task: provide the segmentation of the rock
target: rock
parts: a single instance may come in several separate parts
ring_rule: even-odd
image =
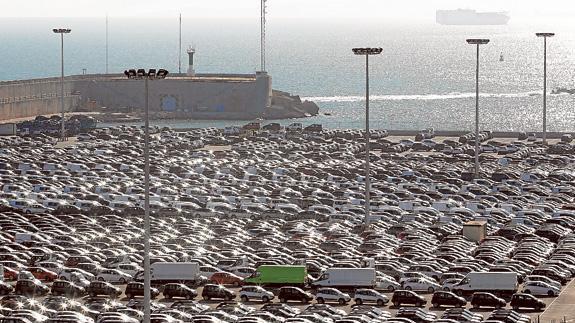
[[[318,115],[319,111],[319,107],[313,102],[305,100],[303,103],[298,95],[292,95],[286,92],[273,90],[272,95],[271,106],[264,112],[263,119],[278,119],[297,118],[301,118]]]

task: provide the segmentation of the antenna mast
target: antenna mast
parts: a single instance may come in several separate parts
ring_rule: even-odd
[[[182,16],[180,12],[179,17],[179,41],[178,60],[178,70],[181,75],[181,57],[182,47],[181,49],[182,43]]]
[[[105,68],[106,74],[108,74],[108,54],[109,50],[108,39],[109,34],[108,29],[108,13],[106,13],[106,41],[105,64],[106,65]]]
[[[266,1],[268,0],[261,0],[261,71],[265,71],[266,69],[265,45],[266,21]]]

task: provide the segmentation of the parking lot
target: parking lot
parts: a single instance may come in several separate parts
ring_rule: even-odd
[[[222,130],[211,128],[181,132],[154,127],[151,148],[152,263],[198,263],[199,273],[196,302],[174,305],[174,299],[157,298],[155,322],[193,321],[198,322],[381,322],[479,322],[484,320],[513,323],[539,319],[546,322],[574,319],[572,278],[575,274],[575,225],[573,145],[553,139],[547,147],[536,141],[491,138],[487,132],[481,135],[480,178],[473,178],[472,138],[430,138],[388,137],[384,131],[372,131],[370,218],[365,218],[365,184],[363,132],[355,130],[326,130],[310,132],[262,132],[252,136],[222,135]],[[65,319],[81,322],[132,322],[142,318],[125,307],[141,309],[141,303],[126,298],[125,283],[141,278],[143,250],[143,131],[135,127],[117,127],[80,135],[65,143],[57,143],[50,137],[0,137],[0,208],[0,259],[9,286],[16,287],[16,280],[51,287],[53,280],[75,281],[81,288],[77,298],[85,307],[38,292],[32,301],[10,295],[0,301],[5,322],[23,323]],[[318,292],[311,287],[328,269],[372,269],[377,278],[370,288],[381,291],[389,301],[377,310],[355,305],[352,285],[348,304],[327,303],[347,313],[332,313],[323,307],[289,301],[288,305],[303,312],[297,315],[269,309],[258,302],[240,302],[239,287],[233,287],[256,273],[261,266],[306,267],[305,291]],[[509,295],[504,298],[506,313],[491,306],[473,308],[471,295],[466,296],[466,316],[442,318],[448,307],[433,308],[431,298],[433,292],[458,290],[471,272],[487,278],[514,274],[513,292],[529,292],[546,305],[541,310],[522,308],[513,311]],[[202,286],[209,282],[221,283],[236,293],[234,300],[254,308],[250,311],[239,304],[216,308],[224,300],[202,301]],[[110,282],[121,287],[120,304],[82,294],[96,282]],[[425,297],[426,304],[415,314],[404,308],[415,308],[411,304],[392,305],[394,291],[407,289]],[[465,223],[483,223],[486,235],[476,240],[464,231]],[[224,282],[212,277],[215,273],[231,280]],[[486,291],[498,296],[501,291],[488,287]],[[15,294],[7,286],[3,291]]]

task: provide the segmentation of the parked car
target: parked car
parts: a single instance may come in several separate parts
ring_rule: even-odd
[[[170,283],[165,285],[164,284],[163,293],[164,298],[169,299],[175,297],[182,297],[189,300],[194,299],[198,295],[197,291],[183,284],[175,283]]]
[[[542,281],[529,281],[524,284],[522,289],[522,293],[536,295],[540,295],[555,296],[560,295],[561,289]]]
[[[431,301],[431,304],[436,308],[446,305],[457,307],[464,307],[467,305],[467,301],[462,297],[458,296],[452,292],[444,291],[438,291],[433,294]]]
[[[289,301],[300,301],[303,303],[308,303],[313,300],[313,295],[297,287],[281,287],[278,294],[278,298],[281,303],[285,303]]]
[[[475,308],[485,307],[493,307],[497,309],[501,308],[506,306],[506,302],[504,299],[497,297],[491,293],[481,292],[475,292],[472,296],[470,304]]]
[[[354,295],[354,299],[355,303],[360,305],[364,303],[375,303],[379,306],[385,306],[389,302],[389,298],[385,295],[375,290],[371,289],[357,289]]]
[[[513,295],[510,302],[510,306],[515,310],[517,310],[520,308],[530,308],[534,309],[538,311],[545,308],[546,304],[542,301],[538,299],[534,296],[529,294],[524,294],[518,293]]]
[[[57,280],[52,283],[51,290],[51,295],[63,295],[74,298],[80,297],[85,295],[85,288],[81,287],[70,281]]]
[[[101,281],[92,281],[86,289],[86,293],[91,296],[95,297],[99,295],[105,295],[110,297],[115,298],[121,295],[122,293],[121,289],[115,286],[110,283]]]
[[[404,290],[398,290],[393,293],[391,301],[394,306],[398,307],[404,304],[410,304],[414,305],[418,307],[423,306],[427,303],[427,300],[423,297],[412,291]]]
[[[213,274],[212,274],[210,278],[210,281],[215,284],[224,285],[232,285],[236,287],[243,285],[243,278],[234,274],[226,272],[217,272]]]
[[[347,304],[352,298],[347,294],[342,292],[337,289],[333,288],[319,288],[315,294],[316,300],[320,305],[326,302],[336,302],[342,305]]]
[[[261,302],[267,303],[274,299],[275,297],[273,293],[259,286],[243,286],[239,292],[240,298],[243,302],[248,302],[249,300],[253,300],[257,299],[263,301]]]
[[[214,298],[223,299],[229,301],[235,298],[236,296],[235,292],[220,285],[212,284],[208,284],[204,286],[202,291],[202,295],[201,295],[204,300],[210,300]]]
[[[50,288],[38,280],[22,279],[24,280],[18,280],[15,287],[15,293],[21,295],[42,296],[47,294],[50,292]]]
[[[138,282],[130,282],[132,283],[128,283],[126,287],[125,294],[128,299],[134,298],[136,296],[144,296],[144,283]],[[160,293],[158,289],[152,287],[150,291],[152,293],[150,294],[152,299],[156,298]]]

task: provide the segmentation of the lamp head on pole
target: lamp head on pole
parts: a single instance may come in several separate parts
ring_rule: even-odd
[[[144,69],[130,69],[124,71],[124,75],[129,79],[145,79],[145,78],[153,80],[154,79],[165,79],[166,77],[169,73],[167,70],[163,69],[149,69],[149,72]]]
[[[55,33],[62,34],[67,34],[71,32],[71,29],[67,28],[57,28],[53,29],[54,34]]]
[[[466,40],[468,44],[478,45],[482,45],[487,44],[491,41],[488,39],[468,39]]]
[[[352,50],[355,55],[378,55],[382,53],[382,48],[353,48]]]
[[[536,36],[539,37],[551,37],[555,36],[555,33],[536,33]]]

